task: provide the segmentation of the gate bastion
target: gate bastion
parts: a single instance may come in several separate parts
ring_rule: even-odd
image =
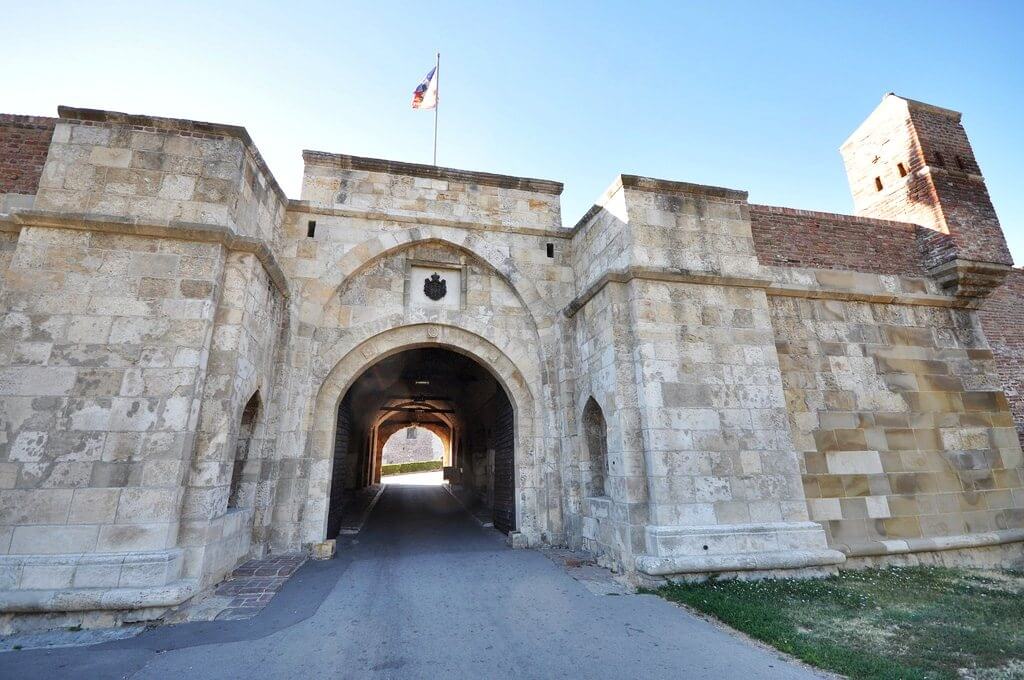
[[[562,225],[558,182],[307,151],[301,198],[287,199],[243,127],[60,106],[58,118],[0,115],[0,611],[8,628],[21,618],[92,623],[153,618],[227,575],[242,559],[306,548],[325,539],[336,414],[343,392],[374,360],[407,347],[447,347],[475,359],[503,385],[515,410],[515,545],[566,545],[593,551],[603,563],[640,581],[710,574],[815,574],[884,562],[1021,566],[1024,535],[1021,438],[1024,426],[1024,272],[1014,267],[959,113],[889,94],[841,149],[855,203],[855,217],[750,204],[744,191],[621,174],[572,229]],[[417,305],[415,271],[438,266],[461,282],[445,306]]]

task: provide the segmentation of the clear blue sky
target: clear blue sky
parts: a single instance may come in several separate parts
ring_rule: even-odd
[[[430,163],[432,114],[410,109],[411,92],[442,51],[439,164],[564,181],[564,222],[570,227],[619,172],[747,189],[753,202],[849,213],[852,207],[837,147],[888,91],[960,110],[1017,261],[1024,265],[1024,42],[1023,2],[619,2],[407,2],[266,3],[255,0],[243,3],[150,3],[16,2],[5,7],[0,111],[54,116],[58,103],[246,125],[288,195],[299,196],[302,148]]]

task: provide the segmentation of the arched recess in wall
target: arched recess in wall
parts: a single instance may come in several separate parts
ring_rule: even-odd
[[[454,243],[438,239],[419,239],[391,249],[368,260],[361,260],[357,270],[342,280],[323,305],[312,351],[313,370],[317,377],[324,377],[350,348],[367,338],[395,327],[426,321],[464,328],[482,336],[505,351],[520,366],[537,369],[531,380],[540,385],[551,385],[550,344],[543,336],[535,317],[536,309],[531,309],[504,274],[485,258]],[[466,266],[468,303],[459,308],[441,308],[425,309],[409,304],[406,262],[420,262],[425,260],[456,267]],[[546,393],[537,398],[552,399]]]
[[[602,497],[607,495],[608,475],[608,441],[607,425],[601,408],[593,397],[590,397],[583,408],[581,423],[583,431],[583,440],[586,450],[586,464],[582,466],[584,473],[584,495],[588,497]]]
[[[258,389],[249,399],[242,411],[234,450],[232,472],[228,502],[228,508],[252,508],[255,504],[255,496],[258,479],[258,474],[252,470],[253,466],[249,464],[251,445],[261,406]]]
[[[478,258],[503,278],[526,308],[540,310],[538,327],[549,327],[551,318],[556,311],[541,294],[530,277],[521,272],[507,253],[489,243],[477,234],[464,229],[449,228],[432,225],[422,225],[414,228],[383,234],[363,242],[350,249],[329,268],[326,275],[320,281],[324,301],[336,294],[344,282],[361,271],[376,259],[387,256],[416,245],[435,243],[445,245],[474,258]]]
[[[387,330],[359,344],[344,355],[328,374],[317,394],[312,425],[308,493],[302,520],[302,540],[306,543],[323,541],[326,534],[338,412],[349,389],[368,368],[393,355],[418,348],[443,348],[472,359],[492,375],[509,399],[511,416],[514,422],[516,515],[515,526],[532,544],[538,541],[546,520],[546,493],[543,487],[542,452],[537,450],[542,425],[537,403],[523,372],[504,352],[482,337],[461,328],[434,324],[414,324]]]
[[[331,325],[330,306],[355,277],[381,259],[418,246],[441,245],[475,260],[499,277],[515,296],[528,316],[532,328],[537,337],[536,349],[540,357],[545,384],[554,384],[549,374],[551,370],[544,358],[551,355],[557,342],[554,320],[559,312],[541,293],[532,277],[521,271],[506,250],[491,243],[482,235],[468,230],[430,225],[421,225],[414,228],[381,234],[358,244],[351,248],[327,269],[324,276],[307,284],[306,295],[311,301],[320,303],[321,317],[309,320],[319,329]]]

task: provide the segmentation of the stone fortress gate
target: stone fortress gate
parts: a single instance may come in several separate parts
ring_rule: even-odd
[[[286,197],[243,127],[62,107],[57,118],[0,116],[0,611],[7,617],[155,616],[222,578],[247,557],[308,548],[336,535],[346,498],[379,479],[382,445],[392,433],[413,424],[438,434],[445,446],[446,479],[465,504],[483,506],[514,546],[565,545],[594,551],[603,563],[641,580],[687,573],[810,574],[881,561],[1020,565],[1024,526],[1022,471],[1024,276],[1013,264],[958,113],[889,94],[842,148],[858,215],[845,216],[750,204],[744,191],[626,175],[619,176],[573,228],[562,225],[557,182],[306,151],[301,198]]]

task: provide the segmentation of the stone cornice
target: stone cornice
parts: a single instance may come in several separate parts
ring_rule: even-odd
[[[710,197],[727,201],[746,202],[749,192],[720,187],[627,174],[620,174],[610,184],[591,208],[577,221],[572,229],[572,234],[579,232],[607,203],[617,192],[625,188],[654,193],[668,193]]]
[[[246,128],[240,126],[184,119],[168,118],[95,109],[74,107],[60,105],[57,112],[61,119],[122,126],[129,126],[152,132],[167,131],[192,136],[233,137],[240,140],[253,157],[255,162],[266,177],[268,184],[284,204],[288,199],[254,143]]]
[[[563,314],[570,319],[609,283],[626,283],[635,279],[717,286],[757,288],[763,289],[768,295],[783,297],[795,297],[811,299],[821,299],[953,308],[978,308],[981,302],[931,294],[848,290],[818,286],[806,286],[776,282],[769,278],[753,277],[742,277],[694,272],[679,269],[630,267],[605,273],[563,309]]]
[[[572,317],[606,286],[610,283],[625,283],[635,279],[723,286],[765,288],[772,282],[768,279],[749,277],[733,277],[714,274],[693,272],[679,269],[665,268],[628,267],[628,268],[606,272],[564,308],[563,313],[566,317]]]
[[[309,150],[303,150],[303,160],[309,165],[318,165],[355,170],[421,177],[438,180],[460,182],[557,195],[562,194],[563,184],[555,181],[490,173],[411,163]]]
[[[377,211],[331,208],[318,205],[308,201],[290,200],[286,209],[291,212],[389,222],[450,227],[472,230],[526,235],[562,239],[571,239],[573,231],[566,229],[510,226],[496,223],[487,223],[471,220],[447,219],[422,215],[413,215],[399,214]]]
[[[44,227],[118,234],[174,240],[219,244],[229,251],[251,253],[259,260],[276,288],[287,298],[290,294],[286,277],[276,258],[263,240],[235,234],[226,226],[172,221],[164,224],[143,223],[120,216],[78,213],[64,213],[36,210],[20,210],[0,220],[0,231],[17,232],[24,227]]]
[[[735,201],[745,202],[749,196],[747,191],[693,183],[660,179],[635,175],[621,174],[618,179],[618,183],[627,188],[656,193],[678,193],[700,195]]]

